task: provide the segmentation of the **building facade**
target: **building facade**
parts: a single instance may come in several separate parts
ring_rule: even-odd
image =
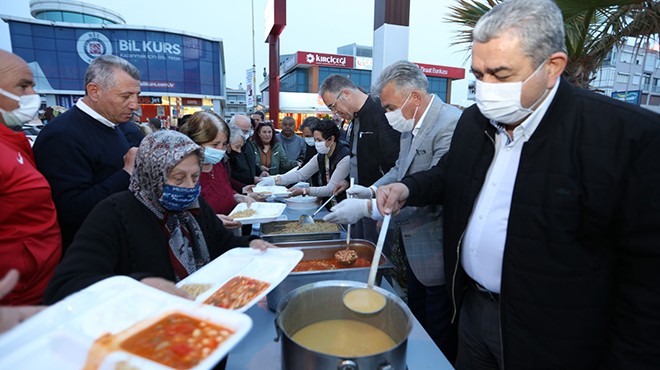
[[[137,25],[126,25],[120,15],[103,8],[69,0],[52,1],[32,0],[31,5],[31,14],[42,19],[29,19],[7,16],[1,17],[9,26],[12,51],[28,63],[35,77],[35,90],[41,95],[43,106],[59,105],[69,109],[85,94],[84,77],[87,68],[93,59],[102,55],[110,54],[122,57],[137,67],[141,75],[140,83],[141,89],[139,117],[142,122],[155,117],[174,125],[179,117],[201,110],[212,110],[224,116],[226,88],[223,40],[185,32]],[[59,19],[80,20],[82,22],[59,21]]]
[[[345,76],[355,83],[359,88],[368,93],[371,89],[372,83],[371,76],[372,58],[363,56],[339,54],[331,54],[303,51],[299,51],[293,54],[282,55],[280,65],[280,119],[286,115],[293,115],[299,125],[307,115],[315,115],[322,116],[331,114],[318,95],[320,86],[327,77],[333,74],[340,74]],[[436,95],[446,102],[451,101],[451,81],[465,78],[465,69],[421,63],[416,63],[428,78],[429,86],[429,92]],[[368,47],[351,44],[337,49],[347,51],[359,51],[364,55]],[[264,105],[268,106],[268,80],[260,85],[261,94],[264,99]]]
[[[36,19],[63,22],[93,24],[126,24],[124,18],[118,13],[106,8],[96,5],[79,1],[67,0],[31,0],[30,5],[31,15]]]
[[[619,100],[623,100],[660,113],[660,54],[657,43],[653,48],[646,45],[636,46],[627,44],[619,48],[615,48],[609,53],[600,69],[595,74],[594,79],[591,83],[591,87],[601,93]]]
[[[235,115],[247,115],[246,94],[246,90],[239,86],[239,89],[226,88],[226,107],[224,111],[224,117],[227,122]]]

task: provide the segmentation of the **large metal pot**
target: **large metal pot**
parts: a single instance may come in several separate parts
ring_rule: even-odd
[[[355,313],[344,306],[342,300],[344,292],[353,288],[366,288],[367,284],[353,281],[323,281],[302,286],[290,292],[280,303],[277,309],[276,323],[278,335],[282,343],[282,369],[291,370],[304,370],[308,369],[323,370],[402,370],[406,369],[406,353],[407,339],[412,328],[412,314],[399,297],[379,287],[374,287],[378,292],[386,297],[386,305],[380,312],[368,315]],[[320,321],[337,319],[354,320],[373,326],[389,335],[395,343],[394,347],[387,351],[363,357],[344,358],[318,352],[302,346],[291,338],[300,329]]]

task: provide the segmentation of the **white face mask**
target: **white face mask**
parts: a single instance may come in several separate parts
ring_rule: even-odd
[[[307,145],[310,146],[314,146],[315,144],[314,138],[312,137],[304,137],[304,139]]]
[[[533,112],[532,108],[543,98],[549,90],[546,90],[542,96],[528,108],[522,107],[521,101],[523,85],[528,81],[545,65],[545,60],[525,81],[521,82],[493,83],[489,83],[476,80],[476,92],[475,97],[478,108],[485,117],[500,123],[507,124],[511,124],[522,120]]]
[[[325,145],[326,141],[322,141],[320,142],[316,141],[315,143],[315,147],[318,153],[324,155],[330,152],[330,147]]]
[[[254,132],[253,130],[249,130],[247,133],[243,133],[242,135],[243,137],[246,141],[252,136]]]
[[[28,122],[34,118],[38,111],[41,105],[41,99],[38,94],[24,95],[19,97],[5,90],[0,88],[0,94],[16,101],[19,103],[19,107],[12,111],[5,111],[0,108],[5,124],[9,127],[19,127],[24,123]]]
[[[411,119],[407,119],[403,116],[402,109],[404,107],[411,96],[412,92],[406,99],[400,108],[390,112],[385,113],[387,119],[392,128],[400,132],[407,132],[412,131],[414,124],[415,117],[418,110],[419,106],[416,107],[413,117]]]

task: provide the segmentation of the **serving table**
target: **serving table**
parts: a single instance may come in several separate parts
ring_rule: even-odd
[[[276,336],[275,323],[276,314],[267,308],[266,300],[264,299],[244,313],[251,317],[253,321],[253,328],[244,339],[229,353],[226,370],[281,370],[281,343],[275,341]],[[407,362],[408,370],[449,370],[454,369],[417,320],[413,316],[413,327],[407,342]],[[287,210],[283,213],[290,220],[296,220],[302,212]],[[380,286],[386,290],[394,292],[393,288],[384,278]],[[322,219],[327,212],[323,210],[316,215],[315,219]],[[255,227],[256,233],[259,228]]]

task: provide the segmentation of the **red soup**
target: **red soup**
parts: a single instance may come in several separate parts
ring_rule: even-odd
[[[234,332],[230,329],[193,318],[176,312],[165,317],[159,321],[125,340],[120,345],[121,349],[176,369],[188,369],[195,366],[203,360]]]

